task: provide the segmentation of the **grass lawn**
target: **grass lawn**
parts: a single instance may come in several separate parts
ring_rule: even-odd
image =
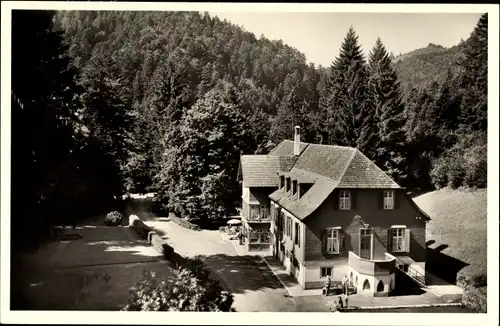
[[[172,276],[173,271],[165,262],[157,262],[94,266],[53,270],[49,266],[35,265],[31,271],[24,271],[22,279],[13,284],[16,293],[13,293],[17,300],[12,309],[31,310],[101,310],[116,311],[121,309],[128,302],[129,290],[142,276],[144,270],[155,271],[160,279],[165,279]]]
[[[427,240],[430,248],[434,249],[444,255],[435,255],[434,259],[439,261],[432,261],[432,255],[428,255],[428,264],[440,265],[445,268],[452,265],[445,257],[450,256],[469,264],[468,266],[458,265],[456,272],[472,275],[478,273],[487,272],[487,189],[475,190],[453,190],[445,188],[418,196],[414,200],[432,219],[427,225]]]

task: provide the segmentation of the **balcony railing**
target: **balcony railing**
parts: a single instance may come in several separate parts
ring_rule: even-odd
[[[385,259],[379,260],[373,260],[365,259],[361,258],[350,250],[348,258],[348,264],[358,272],[369,275],[375,275],[381,272],[394,271],[395,269],[395,264],[396,260],[393,258],[385,255]]]

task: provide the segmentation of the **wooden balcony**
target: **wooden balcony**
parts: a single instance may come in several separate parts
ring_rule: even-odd
[[[396,260],[388,255],[386,255],[384,260],[373,260],[365,259],[361,258],[350,250],[348,258],[348,264],[358,272],[363,274],[376,276],[375,275],[391,273],[395,270],[396,266]]]

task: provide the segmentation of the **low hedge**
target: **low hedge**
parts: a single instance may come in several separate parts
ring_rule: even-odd
[[[169,215],[170,220],[182,227],[192,230],[199,231],[200,229],[201,228],[197,225],[188,221],[185,219],[180,218],[172,214]]]
[[[150,233],[151,229],[141,220],[135,215],[131,215],[129,218],[129,227],[131,227],[141,239],[148,240],[148,234]]]

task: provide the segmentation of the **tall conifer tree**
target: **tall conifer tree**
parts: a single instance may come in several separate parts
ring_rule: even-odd
[[[327,127],[329,134],[329,143],[333,144],[351,146],[355,147],[358,146],[363,120],[363,113],[367,104],[367,91],[366,84],[367,80],[366,67],[361,48],[358,42],[358,38],[352,26],[348,32],[342,43],[339,55],[332,64],[330,68],[329,93],[327,101]]]
[[[401,97],[399,83],[389,55],[379,37],[374,47],[370,52],[368,65],[369,77],[368,85],[370,93],[371,102],[374,107],[371,122],[367,121],[366,128],[370,130],[378,129],[378,137],[373,135],[370,144],[370,148],[377,147],[376,162],[379,166],[398,181],[403,181],[406,176],[404,147],[405,145],[405,134],[404,130],[405,120],[404,106]],[[375,123],[378,124],[378,128],[373,127]]]

